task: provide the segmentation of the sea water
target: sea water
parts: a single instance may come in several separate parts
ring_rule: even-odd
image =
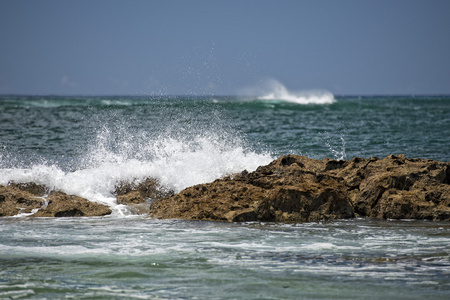
[[[358,219],[325,223],[294,224],[197,222],[172,220],[153,220],[142,217],[130,217],[122,218],[107,217],[103,218],[24,219],[0,218],[1,245],[0,250],[0,297],[15,299],[23,298],[48,299],[72,298],[79,299],[356,299],[448,299],[450,292],[449,224],[417,221],[379,221]]]
[[[358,219],[319,223],[293,224],[197,222],[177,220],[157,220],[131,214],[125,206],[116,204],[113,192],[117,182],[139,180],[150,176],[158,179],[164,186],[177,192],[188,186],[213,180],[245,169],[252,171],[283,154],[299,154],[314,158],[350,159],[355,156],[366,157],[403,153],[408,157],[428,158],[443,161],[450,161],[450,96],[373,96],[355,97],[335,96],[325,91],[292,93],[276,82],[271,91],[255,96],[210,96],[194,97],[160,96],[120,97],[0,96],[0,184],[30,181],[108,205],[114,210],[112,216],[93,218],[30,219],[23,216],[0,218],[0,298],[20,299],[71,298],[100,299],[123,298],[170,299],[448,299],[450,295],[450,227],[448,223],[407,220],[398,221]]]

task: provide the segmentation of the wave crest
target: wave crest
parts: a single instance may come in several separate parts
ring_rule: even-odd
[[[336,102],[336,100],[331,92],[324,90],[314,90],[302,91],[296,92],[290,91],[282,84],[278,80],[270,79],[265,82],[262,87],[252,90],[256,90],[257,99],[261,100],[272,101],[277,101],[286,102],[305,105],[310,104],[315,104],[319,105],[326,104],[331,104]]]

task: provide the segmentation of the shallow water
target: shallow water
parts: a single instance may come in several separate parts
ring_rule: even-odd
[[[339,299],[448,299],[450,295],[450,225],[446,223],[414,221],[381,221],[361,219],[323,223],[296,224],[195,222],[172,220],[154,220],[141,217],[115,218],[100,218],[35,219],[9,218],[0,219],[1,240],[0,245],[0,298],[59,298],[102,299],[121,298],[170,299]]]

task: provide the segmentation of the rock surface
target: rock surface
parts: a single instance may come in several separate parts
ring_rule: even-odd
[[[125,204],[127,205],[145,203],[147,199],[157,200],[165,198],[174,195],[174,192],[162,186],[158,180],[150,177],[141,182],[120,182],[116,187],[114,193],[117,197],[117,204]]]
[[[157,179],[150,177],[141,182],[121,182],[117,185],[113,194],[116,194],[117,204],[127,205],[133,214],[148,214],[150,210],[150,206],[152,202],[175,195],[173,191],[162,186]]]
[[[253,173],[244,172],[220,179],[213,182],[190,187],[173,196],[154,202],[151,206],[151,216],[158,218],[174,218],[196,220],[247,221],[305,222],[346,218],[363,217],[390,219],[405,219],[450,220],[450,164],[426,159],[408,159],[403,155],[391,155],[383,159],[374,157],[369,159],[355,158],[348,161],[327,159],[317,160],[295,155],[283,156],[266,166],[261,166]]]
[[[33,183],[21,183],[19,184],[11,183],[7,186],[0,185],[0,217],[13,216],[20,213],[27,214],[33,217],[65,217],[88,216],[101,216],[111,214],[110,208],[104,205],[92,202],[80,197],[72,195],[68,195],[59,191],[53,191],[48,194],[48,188]]]
[[[424,159],[409,159],[402,155],[391,155],[383,159],[374,157],[367,159],[356,157],[348,161],[327,159],[317,160],[295,155],[288,155],[281,157],[251,173],[246,171],[211,182],[190,187],[175,195],[171,191],[164,188],[156,179],[148,178],[142,182],[122,183],[118,184],[114,193],[117,197],[117,203],[128,205],[134,213],[148,213],[155,218],[173,218],[194,220],[241,221],[304,222],[360,217],[367,217],[385,219],[418,219],[450,221],[450,163]],[[77,196],[69,195],[59,191],[51,191],[47,188],[33,183],[10,183],[6,186],[0,186],[0,217],[21,214],[37,217],[101,216],[111,214],[110,208]]]

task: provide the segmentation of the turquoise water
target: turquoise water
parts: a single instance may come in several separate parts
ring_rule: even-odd
[[[5,153],[17,152],[22,156],[15,159],[27,164],[30,160],[44,159],[61,164],[61,156],[65,155],[75,163],[85,155],[91,144],[99,142],[99,135],[109,130],[108,146],[117,148],[130,139],[151,142],[168,136],[181,140],[190,138],[194,135],[207,137],[219,142],[224,141],[238,143],[252,151],[267,151],[276,156],[287,153],[303,154],[313,158],[332,157],[350,158],[356,156],[368,157],[376,155],[382,157],[395,153],[404,153],[409,157],[420,157],[448,161],[450,157],[449,143],[450,129],[450,97],[445,96],[437,97],[336,97],[335,103],[324,105],[301,105],[286,101],[236,97],[160,97],[154,98],[110,97],[8,97],[2,96],[0,100],[2,143]],[[137,156],[140,149],[135,148],[135,153],[127,155]]]
[[[366,157],[403,153],[407,156],[450,161],[450,96],[420,97],[344,97],[325,94],[308,95],[283,94],[279,97],[262,96],[258,97],[108,97],[0,96],[0,183],[32,181],[111,206],[114,215],[104,218],[30,219],[23,216],[0,218],[0,298],[52,299],[57,298],[109,299],[113,298],[180,299],[448,299],[450,295],[450,224],[418,221],[380,221],[363,219],[289,225],[256,223],[232,224],[224,223],[153,220],[143,216],[135,216],[125,207],[116,203],[112,192],[117,182],[143,179],[148,176],[156,177],[167,187],[178,191],[194,184],[211,181],[224,175],[245,170],[251,171],[283,154],[291,153],[316,158],[350,159],[355,156]]]

